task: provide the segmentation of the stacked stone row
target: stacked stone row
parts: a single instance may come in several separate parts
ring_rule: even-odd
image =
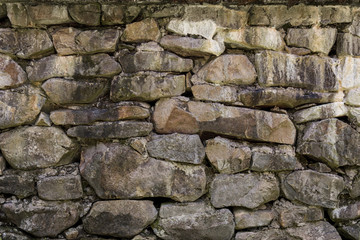
[[[111,237],[125,239],[332,239],[358,239],[360,232],[360,171],[360,58],[360,8],[351,6],[269,5],[160,5],[72,4],[68,5],[9,3],[0,5],[0,169],[0,235],[2,239],[28,239],[47,237],[59,239],[98,239]]]

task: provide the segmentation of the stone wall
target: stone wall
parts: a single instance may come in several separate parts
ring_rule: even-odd
[[[85,4],[72,4],[68,1],[38,4],[30,1],[22,2],[9,1],[0,5],[0,235],[3,240],[24,239],[120,239],[149,240],[162,239],[267,240],[360,239],[360,127],[360,12],[360,8],[352,5],[305,5],[290,1],[286,4],[245,4],[259,1],[225,1],[221,4],[180,4],[171,4],[166,1],[130,1],[123,5],[117,3],[89,1]]]

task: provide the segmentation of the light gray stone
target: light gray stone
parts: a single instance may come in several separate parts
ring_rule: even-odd
[[[344,102],[348,105],[353,106],[360,107],[360,88],[357,88],[349,90],[345,97]]]
[[[276,215],[270,210],[246,210],[248,209],[235,208],[234,210],[235,224],[235,229],[238,230],[249,228],[266,226],[270,224]]]
[[[330,209],[328,212],[331,219],[336,222],[343,221],[353,220],[359,218],[360,218],[360,202],[358,201],[355,202],[342,204],[338,207],[334,209]]]
[[[360,76],[360,70],[359,66],[360,64],[360,60],[359,58],[351,57],[342,57],[340,63],[339,70],[341,74],[341,86],[342,90],[351,90],[352,88],[356,88],[360,87],[360,83],[358,80]]]
[[[14,88],[19,86],[23,84],[27,81],[27,76],[24,70],[10,57],[6,55],[0,54],[0,89]]]

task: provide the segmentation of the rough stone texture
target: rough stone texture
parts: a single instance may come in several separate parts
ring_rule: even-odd
[[[270,210],[250,210],[238,208],[234,208],[235,225],[235,229],[239,230],[249,228],[266,226],[269,225],[275,216],[273,212]]]
[[[356,106],[356,107],[360,107],[360,88],[357,88],[349,90],[344,101],[347,105]]]
[[[101,23],[104,25],[116,25],[120,24],[129,23],[133,21],[139,14],[141,10],[142,9],[138,6],[128,6],[124,5],[108,4],[110,5],[105,4],[103,5],[102,6],[102,10]]]
[[[297,47],[303,47],[308,49],[314,52],[323,54],[328,55],[331,49],[335,42],[337,32],[336,28],[322,28],[315,27],[308,29],[302,29],[292,28],[288,29],[288,32],[286,38],[287,45]]]
[[[263,87],[270,87],[274,86],[303,88],[311,90],[322,91],[337,91],[339,88],[339,84],[337,78],[338,71],[336,61],[335,59],[324,57],[319,57],[314,55],[308,56],[299,56],[277,52],[264,51],[255,55],[256,68],[258,75],[259,84]]]
[[[147,19],[137,22],[126,25],[126,27],[121,37],[121,40],[125,42],[139,42],[154,41],[158,41],[160,38],[161,34],[158,26],[155,20],[151,18],[147,18]]]
[[[350,189],[349,193],[351,197],[351,198],[355,198],[359,196],[360,196],[360,178],[358,175],[353,181],[351,185],[351,189]]]
[[[352,15],[351,10],[352,10],[350,6],[322,6],[320,7],[321,17],[321,24],[331,24],[344,23],[348,23],[352,22]]]
[[[25,85],[16,89],[8,90],[0,90],[0,129],[18,126],[23,124],[30,123],[35,120],[45,102],[46,99],[43,95],[38,88],[33,87],[30,85]]]
[[[359,46],[360,42],[360,37],[353,35],[349,33],[339,33],[337,36],[337,45],[336,52],[338,56],[344,56],[348,55],[355,56],[359,56],[360,54],[360,50]]]
[[[48,177],[41,179],[37,182],[37,187],[38,193],[40,198],[44,200],[67,200],[78,199],[83,196],[83,192],[80,175],[66,175],[64,176],[58,176]]]
[[[87,4],[73,4],[69,6],[68,5],[68,10],[71,17],[74,21],[80,24],[91,26],[96,26],[100,25],[101,9],[101,5],[97,3],[91,3]]]
[[[30,81],[35,82],[41,82],[50,78],[59,77],[110,77],[115,75],[121,72],[121,66],[107,54],[95,54],[97,55],[85,56],[62,56],[52,55],[48,57],[43,58],[37,61],[33,61],[26,69]]]
[[[358,238],[360,234],[360,227],[358,222],[354,224],[350,223],[348,224],[344,224],[338,228],[337,229],[340,234],[347,239],[355,240],[358,239]]]
[[[333,209],[329,210],[329,215],[332,220],[337,222],[341,221],[345,221],[352,220],[356,219],[360,217],[360,203],[359,201],[355,201],[357,202],[345,204],[341,204],[340,207]]]
[[[344,103],[342,102],[339,102],[335,103],[330,103],[322,105],[312,107],[295,112],[293,116],[295,123],[303,123],[311,121],[324,119],[329,118],[342,117],[347,116],[348,110]]]
[[[339,67],[342,74],[341,79],[341,86],[343,90],[351,90],[349,89],[360,87],[360,83],[358,80],[360,76],[360,70],[358,66],[360,65],[360,59],[352,57],[345,57],[341,59],[340,67]]]
[[[62,28],[55,32],[52,37],[56,51],[60,55],[86,54],[90,54],[102,52],[115,52],[118,41],[120,35],[120,31],[115,29],[91,30],[84,31],[71,27],[66,28]]]
[[[211,202],[214,207],[218,208],[232,206],[246,207],[252,209],[270,201],[275,200],[279,197],[280,192],[279,183],[274,174],[269,173],[259,174],[257,173],[241,174],[242,173],[233,175],[221,174],[216,175],[210,186],[210,190]]]
[[[29,200],[13,200],[6,202],[2,205],[1,210],[5,213],[7,218],[21,229],[37,237],[55,237],[64,230],[74,225],[79,220],[82,209],[80,203],[68,201],[64,202],[54,201],[45,201],[33,199]]]
[[[0,175],[3,175],[3,173],[6,168],[6,161],[2,155],[0,155]]]
[[[250,165],[251,157],[251,149],[247,146],[245,144],[241,144],[221,137],[217,137],[206,141],[206,145],[205,152],[206,150],[206,155],[211,164],[218,172],[226,174],[231,174],[240,172],[249,169]]]
[[[360,126],[360,109],[358,106],[357,108],[353,107],[349,107],[348,110],[348,115],[349,119],[354,126]]]
[[[337,119],[328,119],[307,124],[302,136],[300,138],[298,143],[297,152],[304,155],[314,158],[327,164],[332,168],[336,168],[340,166],[355,165],[359,165],[360,143],[360,134],[349,125]]]
[[[153,135],[151,139],[147,144],[147,149],[150,156],[155,158],[164,159],[170,161],[186,163],[195,164],[201,164],[205,156],[205,149],[198,135],[191,135],[179,134],[175,133],[168,135]]]
[[[35,182],[34,177],[31,173],[25,171],[9,170],[11,169],[4,171],[4,175],[0,176],[0,193],[4,194],[8,194],[15,195],[19,198],[24,198],[28,197],[37,193],[35,186]]]
[[[266,240],[277,240],[281,239],[292,240],[297,240],[287,235],[284,230],[278,229],[268,229],[270,230],[266,230],[253,232],[240,231],[236,233],[235,240],[259,240],[257,239]]]
[[[53,124],[52,123],[50,119],[49,115],[43,112],[41,112],[38,117],[35,123],[35,126],[45,126],[49,127]]]
[[[134,74],[122,74],[113,78],[111,85],[110,97],[112,101],[119,102],[117,101],[129,100],[152,101],[165,97],[179,96],[185,92],[185,75],[175,75],[163,73],[147,72],[142,73]]]
[[[24,70],[14,61],[13,61],[11,57],[1,54],[0,55],[0,89],[14,88],[19,86],[23,84],[27,80],[27,76]]]
[[[116,200],[112,201],[97,201],[92,207],[89,214],[83,219],[85,231],[92,234],[102,235],[123,238],[129,238],[139,233],[156,219],[157,215],[157,211],[152,201],[124,200]]]
[[[160,208],[159,219],[152,226],[153,229],[156,235],[162,239],[169,240],[192,239],[226,240],[230,240],[234,232],[234,222],[232,213],[227,209],[223,209],[215,210],[211,205],[204,202],[194,202],[190,203],[163,203]]]
[[[198,100],[212,101],[217,102],[232,103],[237,101],[237,97],[238,97],[236,88],[231,86],[215,86],[207,84],[203,84],[205,85],[195,85],[191,87],[191,90],[195,99]]]
[[[151,132],[153,128],[152,124],[147,122],[129,121],[117,121],[113,122],[99,122],[89,126],[76,126],[68,129],[67,134],[72,137],[84,138],[89,139],[95,139],[118,138],[122,139],[126,138],[142,136],[147,136]]]
[[[255,69],[253,65],[245,55],[227,54],[219,57],[210,62],[200,69],[191,79],[192,83],[194,84],[207,82],[222,85],[250,85],[254,83],[256,79],[256,73]]]
[[[325,173],[330,173],[332,171],[330,167],[329,167],[325,164],[320,162],[316,162],[316,163],[309,164],[308,167],[313,170],[318,172]]]
[[[259,50],[266,49],[271,50],[280,51],[286,46],[280,32],[273,28],[259,27],[252,27],[250,28],[245,28],[233,30],[226,30],[222,31],[217,35],[215,39],[219,41],[223,41],[224,43],[228,44],[233,48],[238,48],[250,50],[254,49]]]
[[[45,127],[31,126],[29,127],[24,127],[5,132],[0,135],[0,148],[4,157],[13,168],[25,170],[40,168],[45,168],[51,166],[57,166],[70,163],[78,153],[78,145],[65,134],[61,129],[53,127]]]
[[[285,177],[282,181],[282,189],[287,199],[292,200],[296,200],[310,205],[319,206],[327,208],[336,208],[339,202],[338,197],[339,193],[343,190],[345,186],[344,181],[341,177],[332,174],[318,173],[314,171],[310,170],[304,170],[302,171],[298,171],[291,173]]]
[[[178,56],[172,53],[162,51],[158,52],[151,52],[141,51],[133,54],[131,53],[121,56],[119,60],[123,68],[123,71],[127,73],[132,73],[140,71],[148,71],[171,72],[186,72],[190,71],[193,67],[193,61],[190,59],[185,59]]]
[[[205,193],[206,179],[205,170],[204,166],[184,165],[171,163],[166,161],[159,160],[144,157],[134,150],[127,146],[116,143],[99,143],[95,146],[91,146],[83,149],[81,157],[80,171],[82,175],[95,190],[98,196],[105,199],[124,198],[128,198],[165,197],[170,198],[180,202],[196,200]],[[97,181],[101,175],[102,181]]]
[[[356,36],[360,37],[360,28],[359,30],[360,22],[360,16],[359,12],[355,12],[352,20],[352,24],[349,25],[346,30],[350,33]]]

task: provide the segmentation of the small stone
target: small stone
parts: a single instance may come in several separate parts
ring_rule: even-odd
[[[343,90],[351,90],[352,88],[356,88],[360,87],[360,83],[358,80],[360,77],[360,68],[358,67],[360,64],[360,60],[359,58],[351,57],[345,57],[341,59],[341,60],[339,68],[342,75],[341,78],[341,86]]]
[[[159,41],[161,34],[158,26],[155,20],[151,18],[147,18],[147,19],[137,22],[132,23],[127,25],[121,37],[121,40],[125,42],[138,42],[155,41]]]
[[[96,26],[100,25],[101,7],[101,5],[96,3],[92,3],[88,4],[84,4],[86,5],[80,4],[75,4],[68,6],[68,10],[70,15],[74,21],[80,24],[91,26]]]
[[[6,162],[5,158],[1,155],[0,156],[0,176],[4,174],[3,173],[6,168]]]
[[[310,170],[304,170],[302,171],[298,171],[291,173],[287,176],[285,178],[282,183],[282,189],[287,199],[292,200],[296,200],[302,202],[306,204],[328,208],[336,208],[339,202],[338,195],[341,193],[345,186],[343,178],[332,174],[318,173],[314,171]]]
[[[270,224],[274,217],[274,213],[270,210],[246,210],[248,209],[235,208],[234,210],[235,224],[235,229],[238,230],[249,228],[266,226]]]
[[[156,42],[152,41],[148,42],[142,43],[140,45],[136,46],[136,51],[141,51],[156,52],[160,52],[165,50]]]
[[[359,30],[360,22],[360,16],[359,12],[357,13],[355,13],[352,20],[352,24],[348,26],[346,30],[350,33],[356,36],[360,37],[360,28]]]
[[[105,95],[108,90],[108,79],[97,79],[90,81],[79,80],[75,81],[61,78],[51,78],[41,85],[42,88],[45,92],[51,102],[61,105],[62,104],[66,104],[89,103],[96,102],[99,97]]]
[[[347,105],[356,106],[356,107],[360,107],[360,88],[357,88],[349,90],[344,101]]]
[[[77,239],[77,238],[79,235],[79,230],[75,228],[71,228],[65,231],[64,232],[65,238],[68,240],[73,240]]]
[[[0,176],[0,192],[3,194],[8,194],[15,195],[19,198],[25,198],[34,195],[36,195],[37,192],[35,187],[35,183],[34,176],[30,173],[26,171],[18,171],[10,169],[5,171],[4,170],[4,175]]]
[[[332,170],[327,165],[323,163],[317,162],[318,163],[309,164],[308,167],[313,170],[318,172],[325,173],[330,173]]]
[[[24,127],[5,132],[0,135],[0,148],[4,157],[11,166],[16,169],[28,170],[33,169],[64,165],[70,163],[77,156],[78,150],[78,145],[64,133],[61,129],[53,127],[45,127],[31,126],[29,127]]]
[[[285,49],[287,53],[301,56],[307,55],[311,54],[311,50],[305,48],[291,47],[286,46]]]
[[[147,149],[151,157],[163,159],[170,161],[186,163],[195,164],[201,164],[205,156],[205,149],[198,135],[191,135],[179,134],[176,133],[168,135],[153,135],[151,139],[147,144]]]
[[[270,173],[259,174],[255,173],[243,174],[239,173],[234,175],[220,174],[216,175],[210,186],[211,203],[216,208],[235,206],[244,207],[252,209],[260,206],[270,201],[276,200],[280,195],[279,183],[275,175]]]
[[[358,198],[356,197],[360,196],[360,178],[358,175],[353,181],[351,185],[351,187],[349,193],[350,197],[353,198]]]
[[[290,239],[304,239],[315,240],[323,238],[323,239],[332,240],[340,240],[342,239],[337,231],[335,227],[328,222],[324,221],[321,221],[313,223],[308,223],[303,226],[298,227],[294,228],[290,228],[286,229],[287,234],[293,238]]]
[[[217,102],[227,102],[232,103],[237,101],[237,90],[235,87],[229,86],[216,86],[205,84],[201,85],[196,85],[191,87],[191,90],[195,99],[197,100],[201,100]]]
[[[335,6],[322,6],[320,7],[321,17],[321,24],[327,25],[330,24],[344,23],[348,23],[352,22],[352,18],[351,7],[349,6],[344,6],[339,5]]]
[[[42,126],[49,127],[53,124],[52,123],[48,114],[43,112],[41,112],[38,117],[35,123],[36,126]]]
[[[336,52],[338,56],[344,56],[348,55],[353,56],[360,56],[360,50],[359,46],[360,42],[360,37],[353,35],[349,33],[339,33],[337,36],[337,45]]]
[[[251,149],[247,146],[221,137],[217,137],[206,141],[206,145],[205,152],[206,150],[206,155],[208,159],[212,165],[218,172],[228,174],[232,174],[237,173],[249,169],[250,165],[251,157]]]
[[[142,9],[138,6],[133,6],[119,5],[113,4],[107,5],[109,4],[103,4],[102,7],[102,14],[101,21],[102,25],[115,25],[127,23],[131,23],[139,14],[141,10]]]
[[[356,219],[360,217],[360,203],[359,201],[355,201],[357,202],[346,204],[342,204],[338,207],[334,209],[330,209],[328,212],[331,219],[332,220],[336,222],[352,220]]]
[[[0,89],[14,88],[19,86],[23,84],[27,81],[27,76],[24,70],[10,57],[6,55],[0,54]]]
[[[162,239],[169,240],[194,239],[223,240],[230,240],[234,232],[234,222],[232,213],[227,209],[222,209],[216,210],[211,205],[204,202],[190,202],[188,203],[162,203],[160,209],[159,218],[152,226],[153,229],[156,235]]]
[[[179,55],[186,57],[190,56],[201,57],[205,56],[214,55],[219,56],[225,51],[225,47],[223,43],[210,39],[198,39],[187,37],[182,37],[170,35],[166,35],[161,39],[160,43],[162,47]]]

